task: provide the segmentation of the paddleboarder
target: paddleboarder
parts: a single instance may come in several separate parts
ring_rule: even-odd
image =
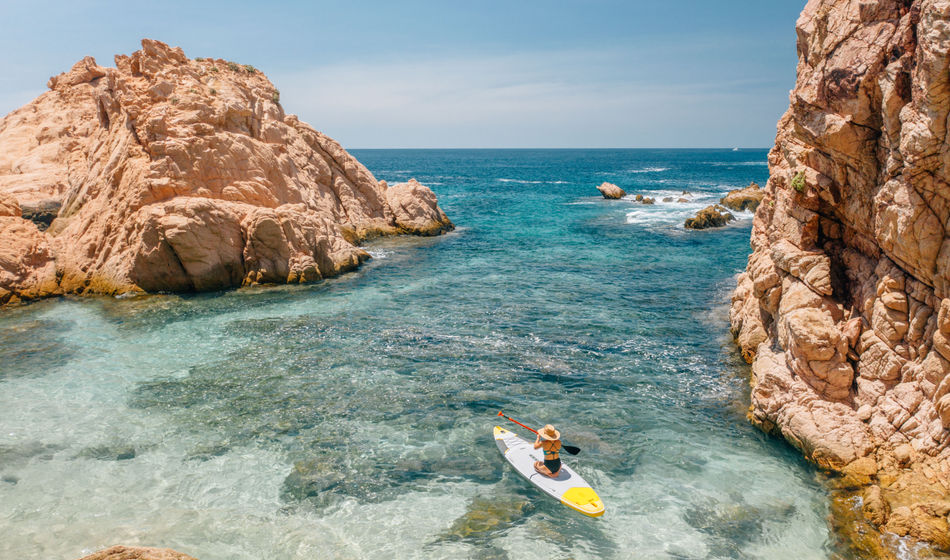
[[[561,471],[561,462],[559,457],[559,453],[562,446],[560,439],[560,433],[555,429],[553,425],[547,424],[539,431],[534,444],[535,449],[541,448],[544,453],[544,461],[535,461],[534,466],[535,470],[544,475],[555,479]]]

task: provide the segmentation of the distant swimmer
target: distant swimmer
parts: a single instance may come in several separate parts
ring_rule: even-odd
[[[555,479],[561,471],[561,462],[559,457],[559,453],[562,446],[560,439],[560,433],[555,429],[553,425],[547,424],[538,433],[534,446],[535,449],[542,448],[544,453],[544,461],[535,461],[534,466],[535,470],[544,475]]]

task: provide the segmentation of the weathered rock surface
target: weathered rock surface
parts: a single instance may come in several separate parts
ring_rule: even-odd
[[[720,200],[720,204],[734,211],[755,211],[765,195],[764,191],[760,187],[757,183],[752,182],[747,188],[733,190]]]
[[[55,294],[59,291],[57,275],[52,253],[46,236],[38,230],[35,224],[20,217],[21,211],[15,199],[11,196],[0,192],[0,303],[34,299]]]
[[[282,110],[277,89],[256,69],[221,60],[189,60],[181,50],[146,38],[139,52],[115,57],[116,68],[102,68],[89,56],[47,83],[51,90],[0,120],[0,191],[17,202],[23,213],[0,224],[0,303],[59,293],[104,293],[210,290],[257,283],[308,282],[352,269],[369,256],[355,244],[371,236],[407,233],[432,235],[453,229],[430,190],[414,181],[390,187],[379,181],[337,143]],[[44,225],[56,214],[44,233],[33,222]]]
[[[730,221],[736,218],[724,208],[718,205],[711,205],[697,212],[696,217],[685,219],[684,227],[690,229],[702,229],[725,226]]]
[[[738,279],[731,312],[732,329],[744,357],[753,363],[751,420],[767,430],[779,433],[821,466],[843,472],[842,485],[867,489],[863,517],[884,530],[923,539],[950,551],[950,530],[947,523],[950,499],[950,273],[950,143],[947,136],[950,95],[950,0],[881,0],[867,3],[811,0],[797,22],[799,60],[796,86],[790,97],[790,107],[779,123],[776,144],[769,155],[770,177],[755,215],[748,268]]]
[[[109,548],[81,558],[80,560],[195,560],[193,557],[165,548],[136,547],[120,546],[114,546]]]
[[[620,199],[626,195],[625,191],[616,185],[608,182],[603,182],[600,186],[596,187],[601,193],[605,199]]]

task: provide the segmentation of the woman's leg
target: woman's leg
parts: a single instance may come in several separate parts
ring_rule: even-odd
[[[546,476],[551,477],[557,475],[552,475],[549,469],[540,461],[537,461],[533,464],[536,471]]]

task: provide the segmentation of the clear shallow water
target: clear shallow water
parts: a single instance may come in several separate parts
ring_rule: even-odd
[[[393,182],[414,177],[432,186],[459,230],[441,238],[386,239],[367,247],[376,258],[356,272],[314,285],[260,288],[204,295],[54,300],[3,312],[0,322],[0,557],[73,558],[114,543],[172,547],[200,558],[826,558],[830,552],[826,492],[799,454],[745,424],[747,371],[730,346],[726,303],[736,274],[745,266],[751,215],[720,231],[685,232],[681,220],[729,190],[766,179],[765,150],[721,151],[612,150],[392,151],[359,150],[354,153],[380,178]],[[506,467],[489,435],[499,408],[532,425],[552,421],[583,454],[566,460],[598,489],[608,508],[603,519],[587,519],[544,497]],[[631,192],[661,197],[690,192],[691,203],[645,207],[630,200],[604,201],[593,187],[607,180]]]

